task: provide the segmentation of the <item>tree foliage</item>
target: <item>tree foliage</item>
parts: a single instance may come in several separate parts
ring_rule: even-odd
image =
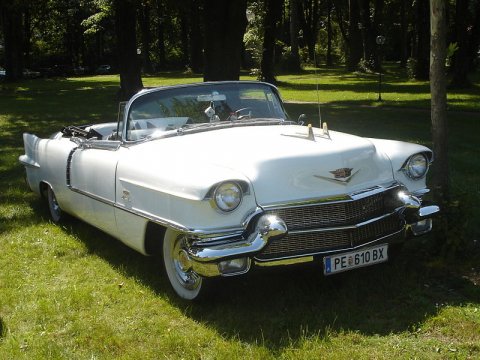
[[[428,79],[429,57],[429,0],[239,0],[227,1],[205,0],[137,0],[131,15],[136,18],[134,46],[139,49],[142,69],[147,73],[176,68],[199,73],[206,72],[208,78],[217,78],[222,72],[235,79],[240,67],[256,69],[260,78],[274,81],[276,71],[299,70],[302,65],[308,63],[344,65],[348,71],[378,71],[381,67],[381,58],[399,62],[417,79]],[[0,3],[0,66],[6,67],[9,80],[21,78],[23,68],[37,69],[46,74],[54,67],[64,69],[59,75],[72,74],[74,68],[92,72],[101,64],[110,64],[114,70],[120,70],[119,45],[115,27],[114,0],[5,0]],[[452,86],[468,86],[468,72],[477,67],[480,36],[480,2],[476,0],[451,0],[446,2],[447,26],[446,43],[455,45],[457,49],[451,56],[448,66],[453,75]],[[380,34],[386,37],[386,45],[378,45],[375,40]],[[251,15],[247,23],[244,16],[246,7]]]

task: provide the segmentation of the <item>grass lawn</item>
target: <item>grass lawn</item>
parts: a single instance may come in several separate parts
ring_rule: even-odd
[[[430,255],[436,240],[431,236],[417,239],[408,244],[397,261],[324,279],[321,269],[306,266],[257,272],[224,281],[213,303],[191,305],[178,300],[159,270],[158,259],[144,257],[94,228],[74,219],[61,226],[49,222],[46,206],[26,188],[18,156],[23,153],[22,133],[28,131],[45,137],[64,125],[114,121],[116,114],[115,92],[119,88],[117,75],[79,78],[32,80],[15,85],[0,86],[0,359],[155,359],[159,358],[210,359],[372,359],[412,358],[441,359],[449,358],[470,359],[480,358],[480,265],[463,256],[454,264],[445,264]],[[348,75],[339,69],[319,69],[318,83],[323,120],[328,122],[329,128],[371,137],[385,137],[431,145],[428,84],[407,81],[392,67],[386,77],[384,103],[376,103],[376,77],[369,75]],[[470,90],[449,93],[449,102],[451,182],[455,196],[470,204],[462,233],[467,242],[480,241],[480,212],[477,205],[480,200],[480,149],[478,145],[480,126],[480,87],[478,83]],[[318,123],[317,106],[304,102],[317,101],[316,81],[310,70],[302,74],[279,76],[279,86],[292,118],[304,112],[314,124]],[[201,81],[200,77],[171,73],[144,78],[145,86]]]

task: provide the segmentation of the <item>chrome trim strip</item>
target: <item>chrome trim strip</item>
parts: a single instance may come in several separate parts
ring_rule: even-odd
[[[81,190],[70,185],[67,187],[72,191],[88,197],[94,200],[98,201],[107,205],[114,206],[115,203],[112,201],[108,199],[102,197],[83,190]]]
[[[288,202],[264,205],[261,205],[265,211],[270,210],[274,210],[286,208],[306,207],[320,205],[330,203],[337,203],[350,202],[358,200],[381,193],[397,188],[401,188],[403,186],[396,182],[392,182],[387,185],[381,186],[376,186],[376,187],[354,192],[350,194],[344,194],[327,197],[301,201]]]
[[[127,212],[152,221],[161,225],[164,226],[173,228],[175,230],[186,233],[191,230],[180,224],[171,221],[143,211],[133,208],[128,208],[123,205],[118,203],[114,203],[114,207],[117,209],[122,210]]]
[[[356,229],[370,224],[387,218],[396,214],[396,212],[392,212],[363,222],[357,224],[345,226],[330,227],[322,228],[315,228],[311,229],[295,230],[289,231],[289,234],[315,233],[346,230]]]
[[[196,230],[188,228],[180,224],[163,218],[135,208],[128,208],[123,205],[83,190],[77,189],[70,185],[68,188],[72,191],[118,209],[146,219],[166,227],[169,227],[193,237],[200,238],[208,238],[208,241],[218,241],[241,237],[245,230],[244,228],[231,228],[208,230]]]
[[[325,255],[339,253],[353,250],[361,248],[389,238],[397,236],[406,231],[406,225],[402,229],[394,233],[386,235],[382,237],[375,239],[371,241],[357,246],[339,249],[325,251],[313,252],[299,255],[287,256],[275,258],[263,259],[259,259],[256,257],[254,257],[255,262],[262,262],[260,263],[282,260],[298,258],[302,258],[310,256],[321,255]]]

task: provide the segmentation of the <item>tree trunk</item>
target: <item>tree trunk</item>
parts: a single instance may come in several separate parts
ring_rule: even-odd
[[[290,66],[289,65],[289,70],[295,72],[300,71],[301,67],[300,65],[299,48],[298,41],[299,23],[298,0],[289,0],[290,12],[290,32],[291,58],[289,62]]]
[[[201,73],[203,70],[203,29],[201,28],[200,19],[201,10],[200,5],[201,1],[197,0],[191,0],[190,13],[190,64],[191,68],[194,73]]]
[[[27,69],[31,67],[31,52],[32,48],[31,45],[32,31],[32,27],[31,22],[32,18],[30,10],[27,8],[24,13],[24,65]]]
[[[153,73],[153,68],[150,55],[151,43],[151,34],[150,7],[150,3],[144,2],[140,5],[139,12],[139,25],[141,33],[142,45],[142,50],[143,68],[146,73]]]
[[[332,51],[332,25],[331,21],[332,5],[332,0],[327,0],[327,44],[326,61],[326,65],[330,67],[331,66],[333,66]],[[314,65],[318,66],[318,63]]]
[[[143,88],[139,60],[139,55],[137,54],[136,33],[136,0],[114,0],[115,21],[117,40],[117,46],[119,66],[120,76],[120,83],[119,100],[127,100],[136,93]]]
[[[467,77],[469,69],[468,50],[469,36],[467,28],[468,28],[468,0],[456,0],[455,29],[455,38],[458,48],[453,57],[453,77],[450,86],[456,88],[464,88],[469,86],[470,84]]]
[[[473,25],[471,29],[471,32],[469,48],[469,62],[468,66],[470,69],[474,69],[476,61],[478,56],[478,52],[480,44],[480,2],[477,1],[476,6],[474,9],[474,14]]]
[[[205,64],[204,81],[233,80],[238,80],[240,73],[242,44],[247,22],[246,16],[247,0],[233,0],[229,1],[219,0],[205,0],[204,18],[205,24]]]
[[[317,40],[318,30],[319,16],[320,18],[319,4],[318,0],[307,0],[303,2],[303,16],[300,16],[303,31],[304,39],[308,49],[308,55],[309,61],[313,62],[315,57],[315,47]]]
[[[355,71],[359,62],[362,57],[362,45],[363,41],[362,36],[363,29],[359,29],[360,19],[360,11],[359,6],[357,0],[349,0],[349,29],[347,61],[347,71]]]
[[[281,19],[283,0],[265,0],[264,32],[263,43],[263,49],[261,63],[261,68],[262,80],[271,83],[276,84],[276,79],[274,73],[275,46],[277,27],[277,22]]]
[[[180,7],[179,17],[180,25],[180,45],[182,53],[182,66],[190,66],[189,55],[190,54],[189,47],[189,26],[188,24],[189,22],[187,9]]]
[[[23,33],[23,13],[21,7],[15,4],[5,5],[0,3],[0,14],[2,18],[4,41],[5,59],[6,81],[17,81],[23,77],[23,63],[24,59],[23,54],[23,46],[24,42]]]
[[[157,0],[156,4],[157,4],[158,28],[157,26],[158,54],[158,60],[160,68],[166,68],[166,62],[165,39],[165,22],[166,16],[165,12],[166,12],[163,4],[163,0]]]
[[[409,53],[408,52],[408,32],[407,11],[407,0],[401,0],[401,7],[400,11],[401,17],[401,52],[400,65],[402,68],[406,68]]]
[[[429,6],[428,0],[416,0],[416,26],[417,24],[416,33],[417,38],[416,55],[416,59],[417,63],[416,67],[415,78],[421,80],[428,80],[429,72],[429,52],[430,38],[429,23],[430,21],[429,16],[430,14],[428,6]]]
[[[446,33],[445,10],[445,4],[444,0],[430,0],[430,8],[431,22],[430,29],[431,33],[430,48],[430,80],[431,102],[431,116],[432,126],[433,148],[435,155],[435,161],[433,181],[436,199],[443,202],[448,198],[449,183],[448,162],[447,137],[447,109],[446,86],[445,64],[446,54]]]

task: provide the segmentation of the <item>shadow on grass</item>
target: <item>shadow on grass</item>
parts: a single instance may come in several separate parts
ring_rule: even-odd
[[[479,289],[460,277],[440,272],[425,265],[429,259],[421,250],[421,246],[410,248],[395,262],[324,278],[320,265],[258,271],[239,278],[223,279],[209,302],[201,304],[188,304],[176,298],[165,277],[160,272],[160,265],[157,259],[144,257],[107,235],[73,218],[61,227],[65,232],[78,238],[90,252],[106,260],[117,271],[139,281],[159,295],[168,298],[189,317],[214,329],[223,336],[254,344],[263,344],[274,351],[301,342],[305,337],[318,336],[327,339],[331,331],[350,331],[370,335],[385,335],[412,329],[426,318],[437,313],[442,304],[461,305],[468,302],[479,301]],[[1,231],[9,231],[10,227],[40,222],[48,216],[46,206],[37,198],[21,191],[21,168],[12,164],[22,152],[21,132],[26,131],[49,134],[67,122],[98,119],[115,111],[115,105],[111,98],[115,90],[108,82],[103,89],[79,90],[77,83],[65,92],[52,89],[50,94],[23,93],[15,96],[15,101],[0,100],[9,118],[19,120],[3,124],[0,139],[2,154],[0,166],[5,168],[0,183],[3,193],[8,189],[15,189],[1,199],[3,204],[15,205],[28,202],[34,216],[22,215],[13,218],[15,225],[3,225]],[[414,141],[428,144],[430,121],[428,113],[416,111],[391,109],[368,109],[339,104],[322,109],[324,118],[332,129],[349,131],[361,135]],[[315,120],[318,108],[310,104],[286,104],[293,118],[304,112]],[[472,146],[475,132],[462,131],[462,138]],[[82,87],[93,87],[95,82],[86,80]],[[11,219],[1,218],[2,224],[8,224]],[[66,79],[60,86],[71,86]],[[72,111],[71,104],[75,104],[77,111]],[[57,97],[63,97],[59,103]]]
[[[429,317],[436,314],[443,305],[460,305],[480,301],[480,288],[461,278],[425,265],[430,259],[423,249],[425,240],[416,240],[393,262],[324,278],[321,263],[307,265],[255,270],[244,276],[219,280],[207,302],[187,303],[177,298],[171,289],[165,276],[161,271],[160,260],[139,254],[113,238],[79,220],[71,219],[61,226],[65,233],[76,238],[85,245],[89,254],[93,254],[107,261],[116,271],[146,286],[159,296],[166,298],[184,314],[227,338],[264,346],[275,352],[299,343],[304,339],[313,336],[325,339],[333,332],[357,332],[367,336],[378,335],[382,336],[412,330]],[[35,218],[42,219],[46,213],[46,206],[37,199],[32,202]]]
[[[0,317],[0,339],[4,338],[6,334],[7,329],[5,324],[1,316]]]
[[[72,219],[62,227],[67,234],[73,235],[85,244],[89,252],[108,261],[114,269],[148,287],[159,296],[165,297],[186,315],[221,334],[225,337],[255,344],[261,344],[276,352],[312,336],[327,338],[331,332],[353,331],[366,335],[385,335],[411,330],[427,318],[436,314],[441,306],[462,304],[480,301],[480,289],[464,279],[435,270],[425,265],[428,258],[419,244],[405,252],[394,262],[324,278],[321,264],[255,270],[244,276],[219,280],[207,302],[198,303],[186,303],[175,296],[160,268],[159,259],[144,257],[109,236],[78,220]]]

